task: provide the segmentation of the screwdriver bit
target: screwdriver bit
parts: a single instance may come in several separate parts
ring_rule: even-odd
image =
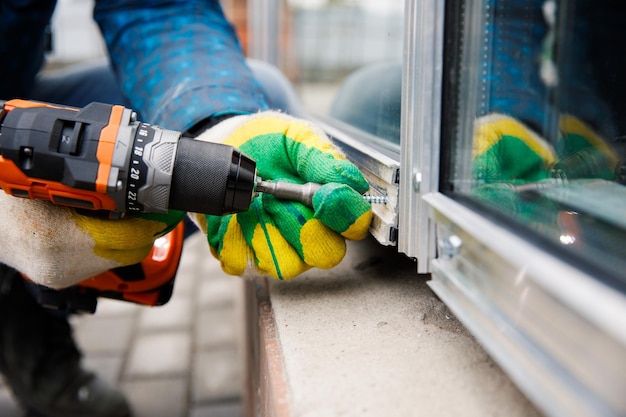
[[[308,182],[304,184],[298,184],[280,181],[274,182],[265,181],[259,178],[256,185],[256,192],[263,192],[271,194],[281,199],[296,201],[300,202],[312,208],[312,200],[315,193],[323,184]],[[363,195],[363,198],[370,203],[387,204],[387,197],[383,196]]]

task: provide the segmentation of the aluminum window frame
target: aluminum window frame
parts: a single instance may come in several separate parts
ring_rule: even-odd
[[[614,363],[615,359],[626,357],[626,297],[522,236],[497,222],[486,213],[440,191],[441,136],[444,47],[446,2],[434,0],[406,0],[400,154],[397,161],[394,156],[368,146],[367,141],[328,120],[316,119],[359,167],[365,171],[368,179],[377,178],[387,183],[381,190],[397,190],[397,206],[388,207],[397,218],[398,231],[397,250],[418,260],[416,274],[431,273],[430,287],[449,307],[530,399],[548,415],[612,416],[626,413],[626,401],[622,399],[622,388],[626,387],[626,368]],[[251,10],[255,18],[279,16],[279,0],[259,0]],[[466,24],[474,24],[483,3],[470,1]],[[273,20],[262,26],[266,34],[253,33],[258,42],[272,41]],[[461,117],[459,128],[470,132],[464,147],[471,144],[471,128],[474,121]],[[555,327],[538,319],[546,316],[564,325]],[[471,161],[465,160],[460,169],[464,172],[470,172]],[[384,239],[384,232],[376,237],[385,244],[395,244],[392,239]],[[254,56],[273,63],[272,53]],[[590,354],[596,362],[588,360]]]
[[[431,220],[436,224],[439,255],[433,262],[432,280],[428,284],[534,403],[548,415],[609,416],[623,415],[626,410],[622,392],[626,384],[626,366],[614,361],[626,357],[626,297],[593,277],[487,217],[482,213],[441,193],[431,193],[423,198],[431,210]]]
[[[626,385],[626,362],[619,360],[626,357],[626,295],[607,284],[541,243],[537,236],[527,235],[515,222],[502,220],[467,196],[470,182],[459,181],[454,192],[442,190],[425,194],[422,198],[430,210],[430,220],[435,230],[437,254],[431,263],[432,275],[429,285],[530,399],[547,415],[614,416],[626,414],[626,401],[622,395]],[[478,69],[476,65],[464,65],[471,57],[466,54],[476,52],[484,14],[484,2],[464,2],[461,26],[475,31],[463,39],[465,47],[461,52],[461,84],[467,87],[459,92],[462,108],[458,113],[457,136],[460,153],[448,166],[454,164],[461,179],[471,178],[471,151],[474,118],[476,114],[475,100],[478,93]],[[444,88],[453,81],[444,79]],[[449,68],[446,75],[456,72]]]
[[[431,260],[435,257],[435,237],[433,225],[429,218],[428,209],[421,197],[438,190],[439,176],[443,62],[445,1],[437,0],[426,0],[420,1],[406,0],[405,5],[405,30],[403,64],[403,83],[401,107],[401,137],[399,219],[398,250],[410,257],[417,259],[417,273],[429,273]]]

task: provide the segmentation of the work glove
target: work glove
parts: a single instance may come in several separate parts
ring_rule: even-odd
[[[236,275],[260,274],[280,279],[290,279],[312,267],[326,269],[337,265],[345,255],[346,248],[345,239],[356,240],[362,239],[367,235],[372,216],[371,205],[361,197],[370,187],[355,165],[349,162],[321,130],[304,121],[276,112],[261,112],[253,115],[236,116],[221,122],[198,137],[198,139],[232,145],[256,161],[258,175],[266,181],[285,181],[295,183],[314,182],[324,184],[314,195],[311,209],[298,202],[280,200],[269,194],[262,194],[255,198],[246,212],[219,217],[215,216],[192,215],[196,222],[207,234],[210,248],[226,273]]]
[[[145,215],[117,220],[104,219],[82,214],[71,208],[54,205],[47,201],[17,198],[0,191],[0,222],[2,229],[0,236],[0,261],[16,269],[38,284],[57,289],[71,286],[83,280],[116,267],[131,265],[142,261],[150,252],[154,240],[170,231],[186,214],[182,212],[172,212],[166,215]]]

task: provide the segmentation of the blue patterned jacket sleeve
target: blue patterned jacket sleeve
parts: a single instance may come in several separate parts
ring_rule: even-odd
[[[247,66],[233,28],[225,18],[218,1],[186,0],[165,1],[151,0],[138,1],[120,0],[96,1],[94,17],[102,30],[112,61],[123,91],[144,121],[172,129],[185,130],[207,117],[230,113],[250,113],[267,108],[262,89]]]

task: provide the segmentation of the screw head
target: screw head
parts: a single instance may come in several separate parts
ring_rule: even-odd
[[[459,254],[461,249],[462,243],[461,238],[456,235],[451,235],[442,238],[438,240],[438,247],[440,256],[450,258],[455,256]]]
[[[422,173],[420,172],[415,172],[413,178],[413,185],[414,191],[419,192],[422,180]]]

